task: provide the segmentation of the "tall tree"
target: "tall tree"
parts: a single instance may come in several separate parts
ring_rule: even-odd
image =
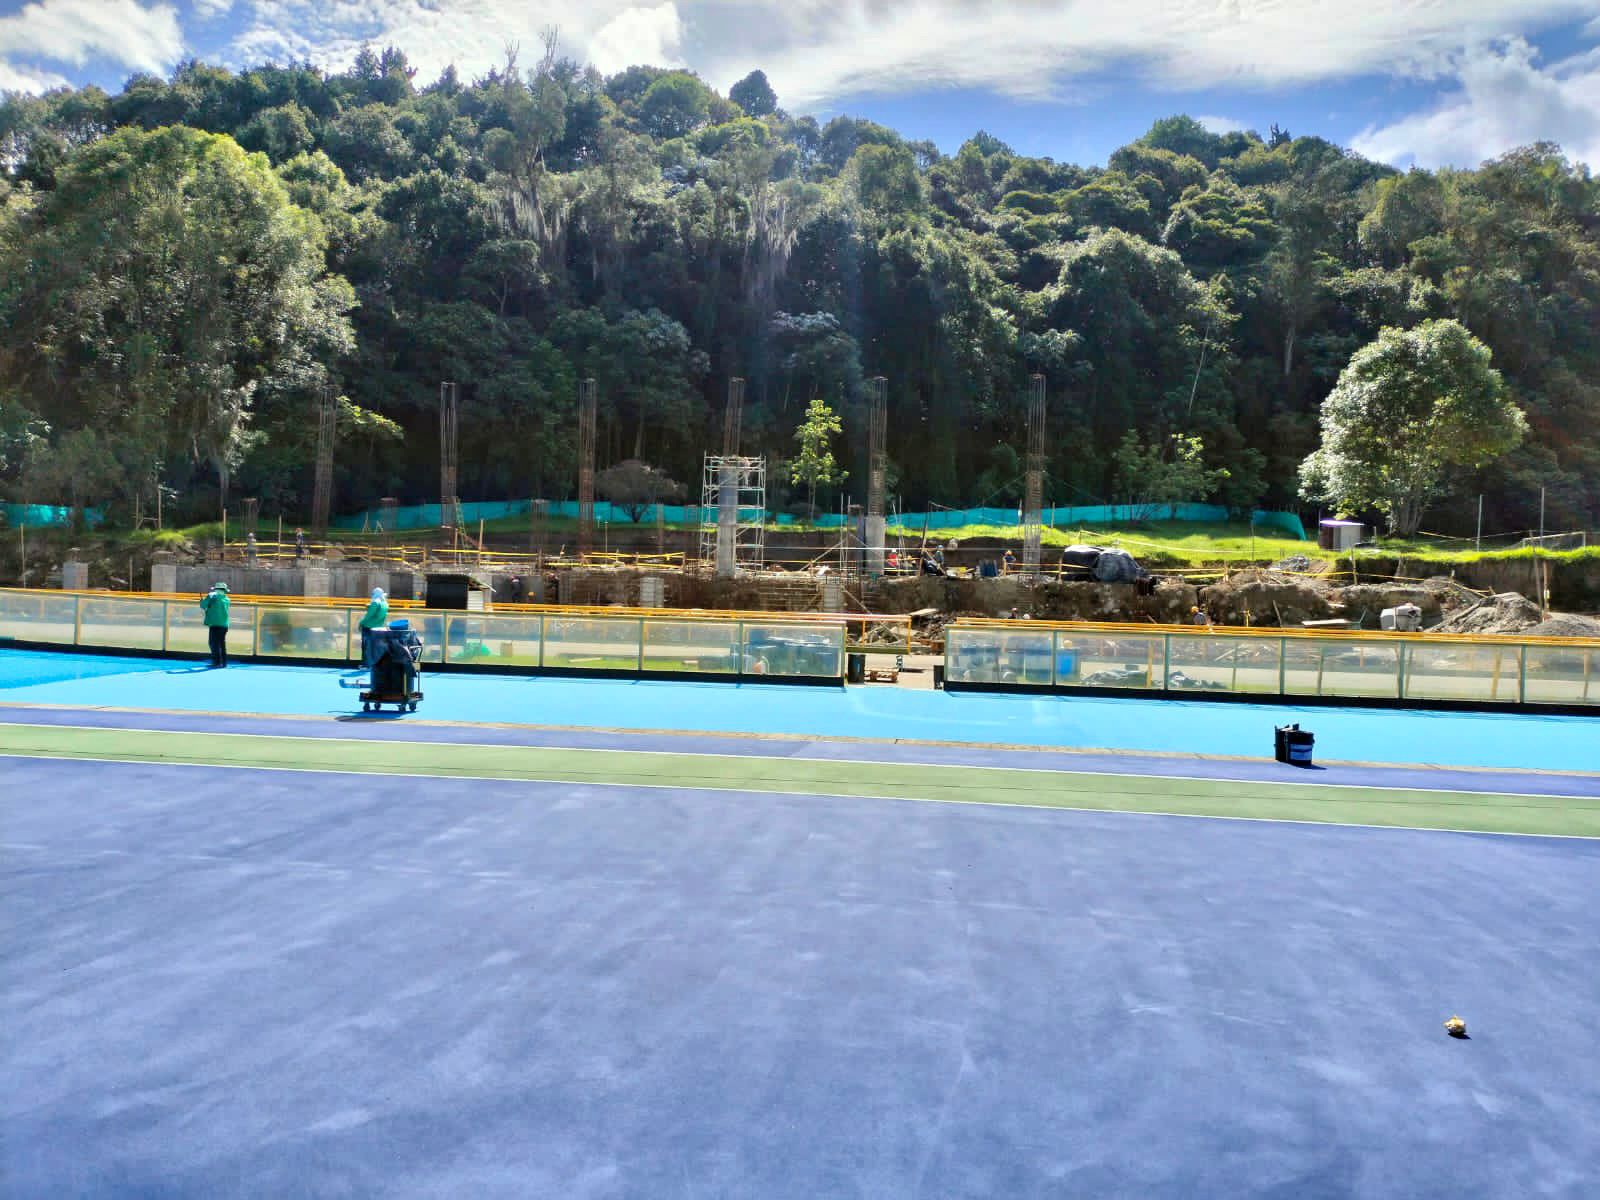
[[[321,387],[328,363],[350,348],[352,292],[344,280],[324,273],[324,236],[317,218],[293,205],[263,156],[246,154],[230,137],[172,126],[152,132],[125,129],[78,151],[8,244],[0,289],[0,386],[52,395],[53,421],[64,438],[74,430],[94,430],[105,455],[80,486],[97,499],[150,489],[177,455],[211,464],[224,499],[233,473],[251,443],[251,423],[264,404],[296,404]]]
[[[819,397],[811,401],[803,421],[795,432],[795,439],[799,444],[799,451],[789,465],[791,482],[806,484],[808,491],[808,509],[813,520],[816,512],[816,491],[819,486],[843,481],[845,474],[838,466],[832,450],[832,439],[843,430],[838,415]]]
[[[1321,408],[1322,444],[1302,465],[1303,490],[1308,498],[1330,502],[1348,514],[1371,508],[1384,514],[1393,533],[1414,534],[1450,467],[1476,468],[1515,446],[1527,429],[1526,419],[1510,398],[1499,372],[1490,365],[1491,351],[1453,320],[1434,320],[1408,331],[1388,329],[1354,356]]]

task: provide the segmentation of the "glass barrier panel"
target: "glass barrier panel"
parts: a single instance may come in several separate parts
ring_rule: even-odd
[[[190,600],[167,601],[167,648],[170,652],[205,654],[209,652],[209,637],[198,602]],[[227,645],[229,656],[248,656],[255,653],[254,636],[255,606],[235,602],[230,605],[230,626]]]
[[[1323,639],[1286,638],[1283,675],[1286,695],[1395,698],[1399,696],[1399,644],[1394,642],[1359,641],[1340,637]]]
[[[1058,686],[1068,686],[1144,689],[1160,688],[1166,649],[1164,636],[1058,632],[1055,653],[1055,681]]]
[[[76,621],[76,597],[69,595],[48,595],[18,592],[0,593],[0,637],[44,643],[67,645],[74,644]]]
[[[650,619],[645,621],[643,666],[645,670],[728,674],[737,672],[739,663],[739,623],[732,620],[714,622]]]
[[[448,662],[500,666],[536,667],[539,663],[541,619],[537,616],[522,616],[503,614],[470,614],[450,613],[444,619],[444,657]]]
[[[999,683],[1030,687],[1048,687],[1053,683],[1055,663],[1055,636],[1049,631],[1015,630],[989,630],[992,652],[984,657],[985,668]]]
[[[1203,634],[1175,634],[1170,637],[1167,686],[1172,691],[1277,694],[1280,686],[1280,639],[1269,637],[1242,637],[1210,632]]]
[[[108,598],[85,596],[80,598],[78,620],[78,645],[161,651],[164,637],[164,614],[162,602],[155,600]]]
[[[1600,705],[1600,650],[1594,647],[1530,645],[1523,649],[1526,657],[1525,678],[1525,701],[1530,704],[1581,704]]]
[[[988,684],[999,682],[997,642],[989,630],[950,627],[946,631],[946,681],[957,683]]]
[[[1520,650],[1517,646],[1419,643],[1408,646],[1405,673],[1405,697],[1417,699],[1444,699],[1486,702],[1515,702],[1519,696]]]
[[[544,621],[544,667],[551,668],[621,671],[637,671],[639,657],[640,619],[630,617],[598,618],[549,616]]]
[[[445,613],[411,610],[399,615],[391,614],[392,618],[409,620],[410,628],[416,631],[422,643],[422,652],[420,661],[424,664],[440,664],[444,663],[445,643]],[[353,657],[359,658],[360,652],[359,633],[359,615],[355,614],[352,621],[352,647]]]
[[[744,626],[743,670],[745,674],[819,678],[842,678],[844,665],[844,631],[842,626],[745,622]]]
[[[257,624],[258,640],[257,655],[348,661],[350,657],[349,632],[351,623],[346,609],[279,606],[262,606]]]

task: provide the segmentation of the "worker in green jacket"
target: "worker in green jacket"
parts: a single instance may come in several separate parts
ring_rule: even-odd
[[[373,631],[386,627],[388,620],[388,601],[382,588],[374,588],[367,608],[360,622],[363,667],[370,669],[373,661]]]
[[[204,617],[204,622],[207,628],[212,668],[224,668],[227,664],[226,641],[230,620],[230,607],[229,588],[225,583],[219,582],[199,601]]]

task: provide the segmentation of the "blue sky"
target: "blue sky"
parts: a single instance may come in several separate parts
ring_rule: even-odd
[[[558,27],[564,51],[611,72],[636,61],[690,67],[721,89],[754,67],[765,68],[787,109],[825,117],[841,112],[863,115],[952,151],[975,129],[986,129],[1022,152],[1091,164],[1144,131],[1155,118],[1185,111],[1211,124],[1318,134],[1388,162],[1469,165],[1531,140],[1557,140],[1575,157],[1600,167],[1600,7],[1595,0],[1040,0],[84,0],[0,0],[0,88],[31,90],[90,81],[115,90],[132,71],[165,72],[190,55],[236,67],[294,57],[341,69],[363,42],[400,45],[428,80],[449,62],[470,77],[501,59],[508,44],[521,44],[524,60],[536,53],[541,29]]]

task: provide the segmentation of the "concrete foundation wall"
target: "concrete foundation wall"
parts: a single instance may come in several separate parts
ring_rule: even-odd
[[[226,583],[233,594],[296,597],[311,595],[364,599],[376,587],[381,587],[394,599],[416,599],[421,591],[411,572],[394,572],[361,564],[300,567],[255,567],[209,564],[194,565],[156,564],[152,570],[152,591],[203,593],[218,581]],[[171,573],[171,587],[157,586],[166,580],[168,566]]]

